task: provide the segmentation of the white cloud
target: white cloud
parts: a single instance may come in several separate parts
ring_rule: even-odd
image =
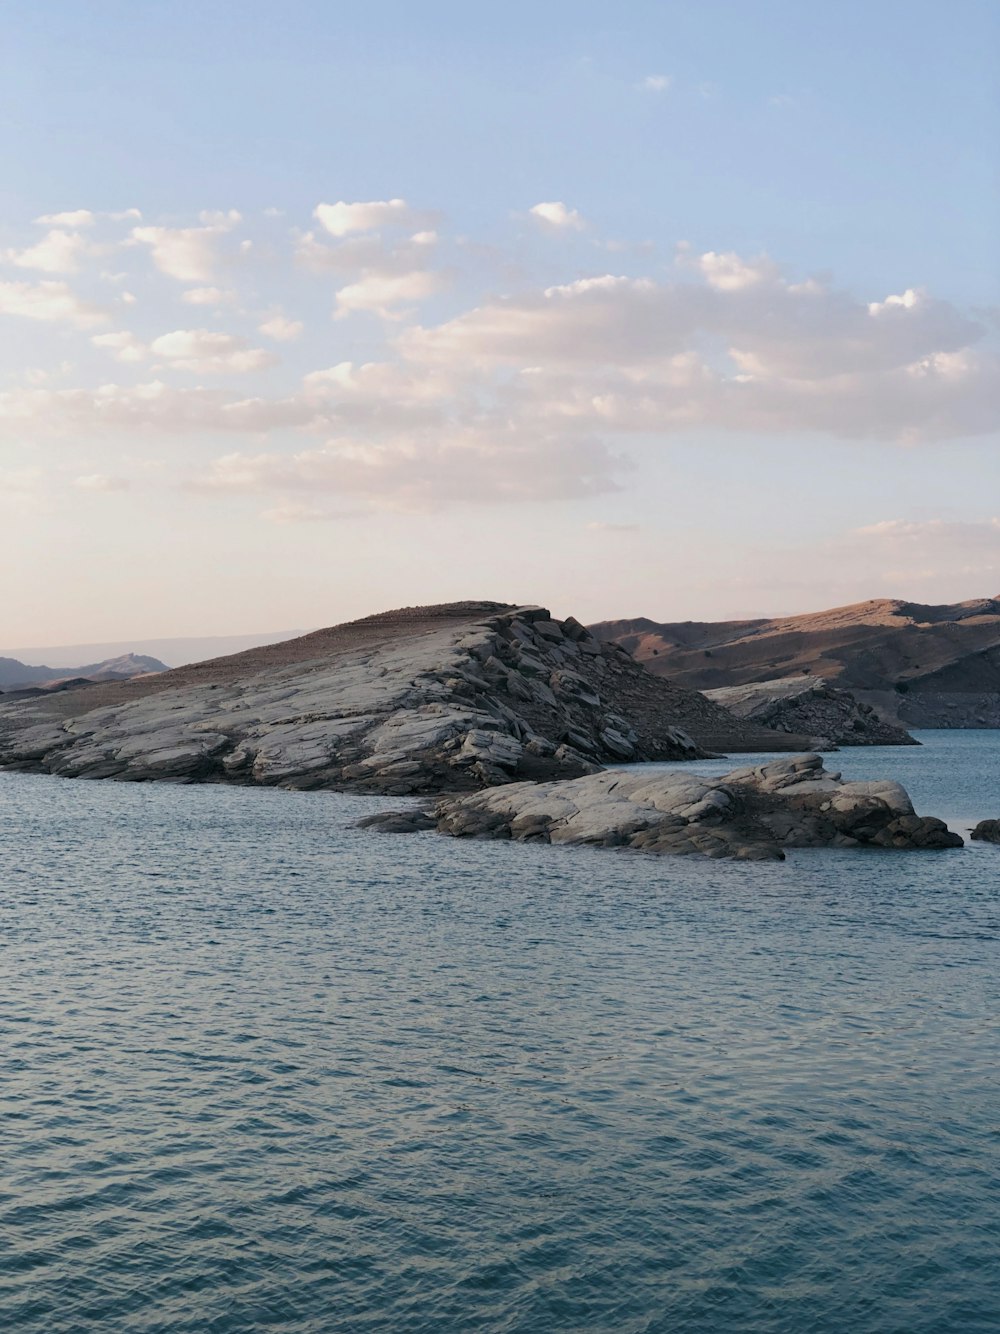
[[[440,274],[425,270],[416,270],[405,273],[390,273],[374,271],[365,274],[356,282],[339,289],[336,294],[336,317],[340,318],[361,311],[377,314],[386,319],[401,319],[400,306],[416,303],[432,295],[440,289],[443,280]]]
[[[243,373],[264,369],[276,363],[277,359],[271,352],[249,347],[245,340],[233,335],[205,330],[178,330],[159,336],[150,344],[152,355],[166,359],[174,368],[208,374]]]
[[[16,315],[41,321],[63,322],[80,329],[93,327],[107,321],[109,313],[99,307],[78,298],[64,281],[43,281],[36,284],[24,282],[0,282],[0,314]]]
[[[181,294],[181,298],[185,303],[193,305],[205,305],[218,306],[231,303],[237,297],[234,292],[213,286],[188,289]]]
[[[698,266],[711,287],[723,292],[739,291],[765,282],[772,281],[778,276],[778,267],[764,255],[748,262],[734,252],[718,253],[709,251],[699,257]]]
[[[88,475],[82,475],[75,478],[72,484],[78,489],[87,491],[108,493],[124,491],[130,489],[130,481],[125,477],[96,473]]]
[[[530,215],[542,225],[555,230],[583,230],[586,224],[581,214],[577,211],[569,208],[563,203],[559,201],[537,203],[529,209]]]
[[[281,342],[296,340],[302,334],[304,327],[302,322],[291,320],[280,314],[272,317],[262,323],[258,327],[258,331],[268,337]]]
[[[390,200],[348,203],[342,200],[334,204],[321,203],[314,209],[314,216],[330,235],[340,238],[356,232],[372,231],[387,225],[405,227],[419,225],[419,218],[404,200],[398,198]]]
[[[499,430],[489,435],[458,429],[446,435],[404,436],[385,444],[372,444],[368,439],[341,438],[322,447],[289,455],[274,453],[233,453],[217,459],[192,485],[202,491],[236,494],[278,494],[288,499],[303,491],[311,497],[324,493],[362,497],[376,507],[421,512],[459,501],[500,503],[578,498],[617,489],[615,478],[623,462],[596,441],[539,437],[528,442],[509,431]]]
[[[5,255],[6,260],[18,266],[53,273],[75,272],[78,268],[80,257],[91,249],[86,240],[77,233],[54,228],[39,242],[22,250],[8,250]]]
[[[148,348],[129,331],[120,331],[92,336],[91,341],[96,347],[107,350],[119,361],[125,363],[138,363],[148,358]]]
[[[145,226],[133,228],[131,235],[134,240],[150,247],[155,265],[161,272],[180,281],[200,283],[212,282],[218,259],[217,249],[219,241],[239,223],[240,215],[234,211],[228,213],[204,213],[200,216],[205,225],[199,227],[175,228],[156,226]]]
[[[39,224],[56,227],[69,227],[74,228],[92,226],[96,219],[96,215],[92,211],[85,209],[79,209],[40,216],[34,220]]]
[[[894,310],[913,310],[920,302],[923,294],[914,289],[907,289],[904,293],[896,295],[889,295],[882,302],[877,301],[868,303],[868,309],[871,315],[876,317],[887,314],[891,314]]]
[[[660,74],[648,75],[641,82],[640,87],[648,91],[659,94],[667,91],[671,88],[672,81],[671,77]]]

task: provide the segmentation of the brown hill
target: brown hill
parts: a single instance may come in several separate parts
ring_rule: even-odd
[[[657,623],[644,618],[605,622],[591,628],[600,640],[620,643],[653,672],[692,689],[708,690],[801,675],[822,677],[878,708],[883,715],[912,726],[1000,726],[1000,598],[985,598],[952,605],[931,606],[897,600],[874,600],[821,612],[782,618],[724,622]]]

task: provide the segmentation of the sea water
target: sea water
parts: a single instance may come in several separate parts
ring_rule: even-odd
[[[52,1334],[94,1330],[197,1334],[255,1331],[763,1331],[933,1334],[1000,1329],[1000,1091],[998,1077],[1000,848],[977,844],[941,853],[797,851],[785,862],[740,864],[355,831],[358,816],[398,801],[239,788],[93,783],[0,774],[0,1330]],[[956,829],[1000,812],[1000,733],[923,733],[923,748],[848,750],[827,761],[850,777],[900,777],[923,812],[947,816]],[[689,766],[716,774],[747,760]]]

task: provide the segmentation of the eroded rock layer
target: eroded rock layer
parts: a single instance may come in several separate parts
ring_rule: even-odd
[[[97,686],[54,697],[0,703],[0,765],[72,777],[180,781],[217,781],[405,793],[472,789],[511,781],[583,775],[608,762],[696,757],[712,749],[803,748],[804,738],[784,737],[734,717],[702,696],[653,677],[616,645],[602,645],[576,620],[556,621],[544,608],[465,603],[393,612],[235,655],[122,684]]]
[[[777,730],[814,736],[820,746],[914,745],[919,743],[902,728],[886,721],[869,704],[859,701],[851,692],[835,688],[823,679],[809,676],[796,676],[705,691],[706,696],[738,716]]]
[[[500,789],[442,799],[431,812],[393,812],[370,817],[362,823],[399,833],[431,828],[452,836],[630,848],[642,852],[750,860],[783,859],[785,848],[818,847],[904,849],[942,849],[962,846],[962,839],[937,818],[917,816],[905,790],[896,782],[845,782],[839,773],[828,772],[819,755],[805,755],[734,771],[718,779],[677,771],[607,771],[570,781],[510,785]]]

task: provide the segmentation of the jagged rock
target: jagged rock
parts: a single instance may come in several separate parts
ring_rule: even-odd
[[[434,809],[438,832],[454,836],[630,848],[642,852],[750,860],[783,859],[784,849],[827,846],[925,850],[961,847],[962,839],[934,817],[917,817],[905,789],[893,782],[844,782],[839,774],[825,770],[820,755],[807,755],[734,771],[719,780],[683,772],[606,771],[568,781],[511,784],[491,791],[443,798]]]
[[[971,839],[1000,844],[1000,819],[987,819],[978,823],[971,833]]]
[[[0,766],[81,777],[134,781],[225,782],[402,793],[464,790],[522,780],[591,774],[607,761],[694,758],[705,753],[696,740],[703,733],[740,749],[802,745],[736,719],[699,695],[654,679],[620,649],[602,646],[577,622],[558,622],[543,608],[476,603],[402,610],[244,653],[120,684],[93,686],[59,695],[0,702]]]
[[[776,729],[800,734],[805,733],[825,740],[825,747],[920,744],[903,729],[882,719],[870,705],[859,701],[849,691],[836,688],[822,678],[800,675],[708,690],[704,694],[737,715]]]

